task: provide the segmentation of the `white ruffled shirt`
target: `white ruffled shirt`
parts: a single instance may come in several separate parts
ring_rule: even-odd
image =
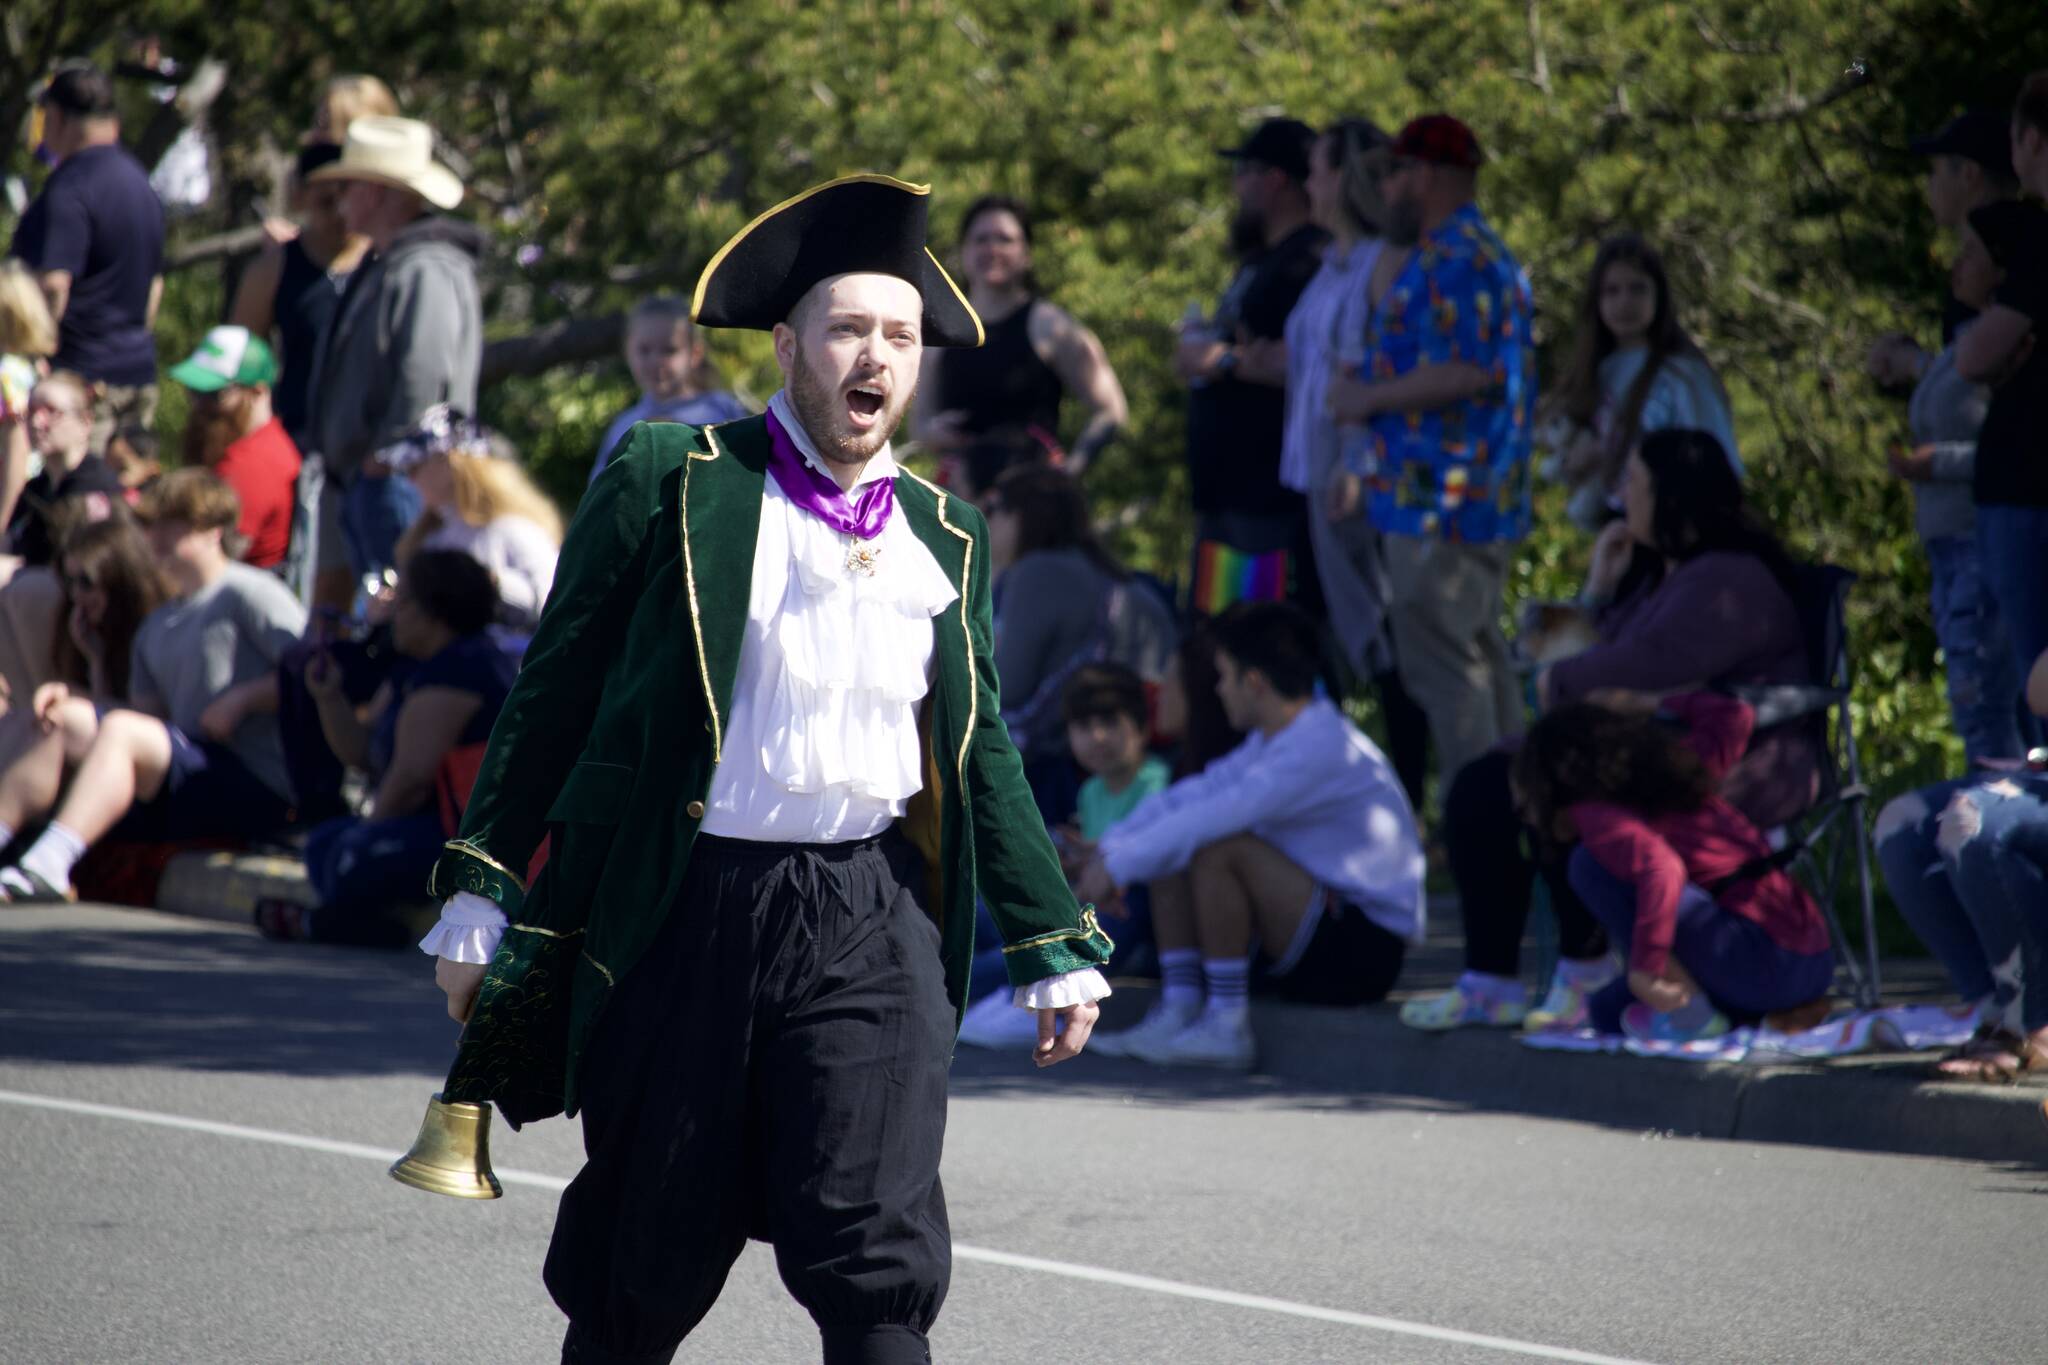
[[[748,611],[721,761],[714,772],[700,829],[721,837],[772,842],[840,843],[874,837],[900,818],[922,783],[917,707],[928,690],[934,637],[930,620],[958,599],[958,592],[903,517],[893,516],[875,542],[871,576],[849,569],[850,538],[801,508],[770,477],[766,479]],[[464,963],[488,963],[507,921],[495,903],[471,893],[457,893],[444,905],[440,921],[419,945],[423,951]],[[1049,977],[1015,990],[1014,1003],[1028,1009],[1061,1008],[1106,997],[1111,991],[1099,971],[1090,968]],[[811,467],[830,473],[780,391],[769,405]],[[887,444],[867,463],[855,488],[900,474]]]

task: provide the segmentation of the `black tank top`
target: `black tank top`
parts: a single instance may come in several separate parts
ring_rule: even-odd
[[[965,427],[970,434],[1025,439],[1033,427],[1043,434],[1037,438],[1042,447],[1056,440],[1063,386],[1057,373],[1038,356],[1029,339],[1029,318],[1035,298],[987,329],[984,345],[971,349],[950,349],[940,352],[940,410],[962,409],[969,414]]]
[[[320,335],[334,314],[346,276],[337,279],[313,260],[296,238],[284,246],[283,263],[274,299],[274,317],[282,348],[280,376],[272,394],[275,414],[295,440],[301,438],[310,412],[309,379]]]

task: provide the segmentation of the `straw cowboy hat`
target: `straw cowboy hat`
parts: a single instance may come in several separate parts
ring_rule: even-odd
[[[449,210],[458,206],[465,194],[458,176],[432,159],[433,132],[424,122],[393,116],[361,116],[349,123],[339,159],[310,172],[307,181],[360,180],[411,190],[436,208]]]

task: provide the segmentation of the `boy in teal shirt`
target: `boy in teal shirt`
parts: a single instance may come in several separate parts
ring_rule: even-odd
[[[1079,789],[1075,822],[1057,842],[1071,875],[1102,835],[1148,796],[1169,786],[1172,774],[1164,760],[1147,752],[1148,718],[1144,684],[1132,670],[1116,664],[1088,664],[1075,671],[1063,695],[1062,707],[1072,753],[1079,767],[1091,774]],[[1076,837],[1086,850],[1076,850]]]
[[[1115,663],[1091,663],[1075,669],[1062,695],[1062,709],[1074,762],[1090,775],[1079,789],[1075,819],[1052,834],[1069,880],[1086,863],[1103,834],[1150,796],[1172,784],[1169,764],[1148,750],[1149,710],[1145,684],[1133,670]],[[958,1041],[973,1046],[1008,1047],[1036,1031],[1030,1013],[1014,1008],[998,946],[980,955]],[[1149,912],[1143,888],[1135,888],[1124,904],[1101,906],[1101,913],[1112,921],[1116,948],[1106,969],[1114,973],[1151,941]],[[998,942],[992,921],[984,920],[978,932],[982,943]]]

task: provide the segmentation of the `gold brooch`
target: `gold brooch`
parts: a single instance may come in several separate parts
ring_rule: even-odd
[[[880,546],[873,542],[855,540],[850,544],[844,566],[850,574],[872,578],[877,572]]]

